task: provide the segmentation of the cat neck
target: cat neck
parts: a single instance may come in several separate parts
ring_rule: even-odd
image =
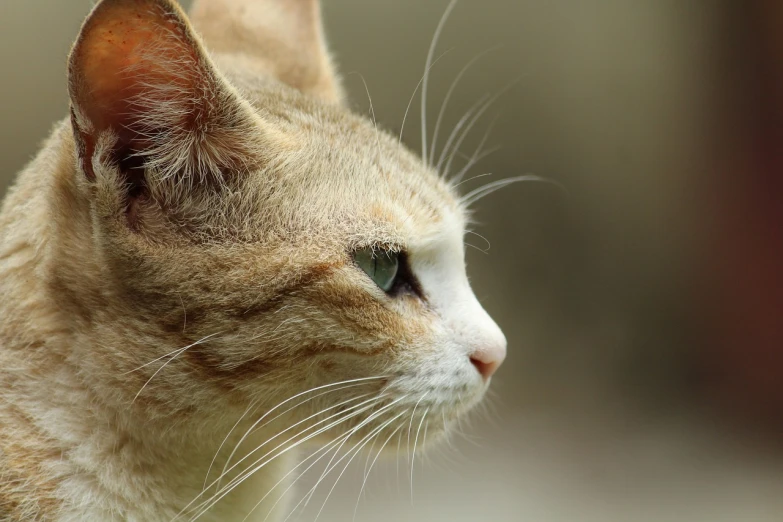
[[[20,480],[33,480],[39,485],[37,502],[65,520],[108,520],[123,512],[127,519],[164,522],[174,519],[192,500],[194,509],[220,491],[216,486],[203,490],[245,456],[249,450],[276,434],[281,425],[270,425],[249,436],[229,464],[227,460],[249,426],[236,424],[245,407],[223,408],[220,416],[214,410],[183,405],[176,416],[142,393],[136,399],[129,390],[138,390],[148,377],[135,376],[114,365],[104,348],[117,342],[117,354],[133,348],[133,334],[109,335],[122,329],[122,324],[102,325],[88,309],[91,278],[83,234],[79,235],[77,224],[58,222],[51,203],[65,191],[73,198],[80,197],[74,181],[76,165],[73,139],[68,121],[62,121],[40,153],[19,177],[0,214],[0,352],[0,437],[7,443],[0,447],[0,465],[5,461]],[[209,521],[276,520],[276,515],[265,518],[286,487],[284,478],[296,459],[292,450],[264,465],[199,519]],[[221,479],[221,487],[232,484],[234,478],[269,450],[261,448]],[[259,499],[276,485],[275,492],[257,507]],[[75,287],[82,295],[71,299]],[[281,501],[275,508],[280,512],[286,503]],[[30,453],[29,447],[38,447],[41,451]],[[80,220],[79,211],[70,214]]]

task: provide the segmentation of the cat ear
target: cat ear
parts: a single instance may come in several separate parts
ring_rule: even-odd
[[[110,159],[126,175],[137,175],[141,168],[152,171],[160,177],[221,175],[247,165],[260,130],[250,107],[217,72],[179,7],[171,0],[102,0],[93,10],[83,27],[69,58],[69,89],[71,98],[72,120],[82,168],[88,178],[95,179],[95,161]]]
[[[343,92],[325,42],[319,0],[196,0],[191,10],[191,19],[208,44],[211,51],[222,54],[228,64],[235,65],[237,69],[249,70],[271,76],[301,91],[331,102],[340,103],[343,99]]]

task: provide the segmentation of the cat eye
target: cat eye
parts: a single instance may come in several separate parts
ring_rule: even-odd
[[[394,288],[400,268],[400,254],[396,252],[379,250],[375,250],[371,248],[363,248],[354,253],[354,260],[358,267],[362,269],[376,284],[380,288],[388,293]]]

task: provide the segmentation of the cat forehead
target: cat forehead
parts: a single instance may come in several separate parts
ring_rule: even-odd
[[[260,118],[272,123],[279,144],[268,168],[255,172],[250,183],[263,195],[257,203],[273,206],[284,221],[294,223],[304,220],[312,224],[335,228],[342,224],[356,233],[357,228],[368,229],[367,235],[381,236],[392,242],[399,242],[405,237],[438,235],[444,221],[463,224],[465,219],[456,194],[443,177],[400,143],[400,139],[377,128],[372,122],[341,107],[323,103],[294,93],[273,91],[269,93],[257,93],[253,104],[258,108]]]
[[[259,228],[264,230],[270,221],[278,224],[278,228],[309,236],[316,241],[321,241],[326,236],[356,244],[384,244],[402,247],[434,241],[444,234],[452,235],[454,231],[464,229],[466,217],[456,198],[441,180],[427,173],[384,162],[351,161],[339,151],[333,151],[332,159],[306,160],[313,150],[309,150],[301,159],[301,164],[288,160],[271,176],[277,179],[278,186],[268,187],[270,171],[256,173],[252,182],[261,196],[256,199],[251,195],[243,198],[258,210]]]

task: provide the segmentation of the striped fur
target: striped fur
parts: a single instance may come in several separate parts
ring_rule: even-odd
[[[21,173],[0,215],[0,521],[170,521],[201,492],[207,470],[226,467],[228,455],[215,450],[237,444],[250,424],[279,403],[306,390],[347,380],[380,377],[318,397],[249,437],[239,453],[314,413],[365,394],[385,397],[377,403],[417,424],[431,411],[430,440],[478,401],[486,388],[467,356],[489,345],[506,345],[501,333],[477,303],[465,276],[462,245],[465,215],[450,185],[395,139],[342,107],[343,92],[324,43],[317,3],[311,0],[204,0],[195,4],[192,23],[207,38],[204,43],[179,7],[170,0],[102,0],[86,22],[69,60],[72,117],[58,124],[36,159]],[[406,250],[424,294],[387,297],[352,261],[351,252],[367,245]],[[281,456],[204,513],[200,520],[239,521],[293,467],[295,459]],[[324,434],[335,436],[352,427],[366,435],[393,415],[360,426],[367,412]],[[253,513],[261,521],[272,506],[269,501]]]

